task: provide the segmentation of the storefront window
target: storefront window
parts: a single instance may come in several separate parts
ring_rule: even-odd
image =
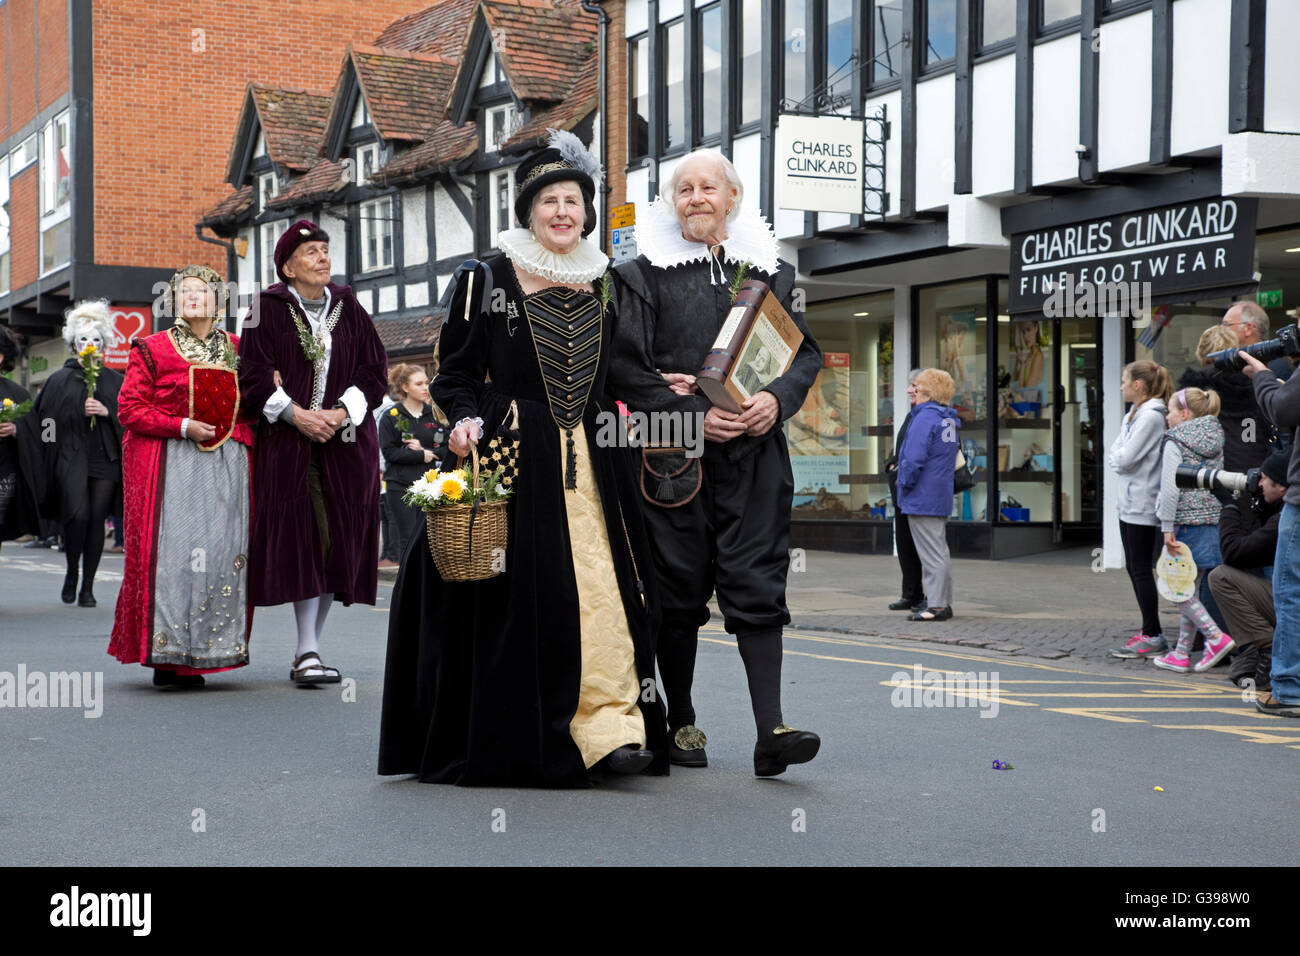
[[[1052,500],[1054,480],[1054,452],[1052,438],[1052,417],[1055,412],[1051,398],[1051,323],[1027,316],[1013,321],[1007,315],[998,315],[998,418],[996,462],[999,490],[998,521],[1052,521]]]
[[[893,292],[809,306],[805,319],[825,356],[824,366],[801,409],[785,423],[795,490],[793,516],[797,518],[883,520],[893,519],[884,463],[892,451],[895,418],[893,341],[894,299]]]
[[[917,311],[920,335],[919,366],[943,369],[953,377],[955,388],[952,404],[962,422],[961,433],[963,452],[978,465],[981,458],[988,461],[987,436],[987,419],[989,404],[987,381],[987,283],[983,279],[951,285],[921,289],[917,294]],[[962,521],[987,521],[981,492],[982,484],[955,496],[952,519]]]

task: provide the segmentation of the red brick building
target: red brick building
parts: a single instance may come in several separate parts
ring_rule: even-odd
[[[28,336],[32,362],[21,374],[38,383],[63,360],[62,345],[48,340],[59,334],[63,311],[72,300],[105,296],[115,305],[149,306],[155,285],[182,265],[198,261],[224,270],[227,258],[220,246],[199,240],[194,224],[223,196],[230,131],[239,120],[243,94],[250,83],[276,88],[331,90],[336,84],[341,48],[377,36],[386,26],[426,5],[418,0],[187,0],[6,0],[0,8],[0,214],[0,319]]]

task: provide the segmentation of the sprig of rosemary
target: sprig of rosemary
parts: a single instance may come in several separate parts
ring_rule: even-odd
[[[730,301],[734,303],[745,281],[750,265],[748,262],[741,262],[735,276],[729,286]]]
[[[296,311],[291,309],[291,313],[293,317],[302,349],[306,358],[315,365],[325,359],[325,350],[324,343],[313,335],[304,320]]]

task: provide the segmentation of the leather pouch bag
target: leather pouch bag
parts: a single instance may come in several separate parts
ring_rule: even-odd
[[[666,508],[679,507],[688,503],[698,494],[702,483],[702,466],[700,457],[688,458],[684,447],[642,448],[641,490],[644,498],[653,505]]]

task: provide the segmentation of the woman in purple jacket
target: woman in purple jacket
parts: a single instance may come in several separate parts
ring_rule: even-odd
[[[954,381],[946,371],[930,368],[918,374],[908,390],[910,398],[914,390],[918,401],[911,413],[912,419],[899,453],[898,474],[898,510],[907,515],[916,549],[922,563],[925,591],[931,606],[908,616],[913,621],[951,620],[951,561],[946,539],[946,524],[953,508],[954,474],[959,446],[960,419],[948,405],[954,393]]]

